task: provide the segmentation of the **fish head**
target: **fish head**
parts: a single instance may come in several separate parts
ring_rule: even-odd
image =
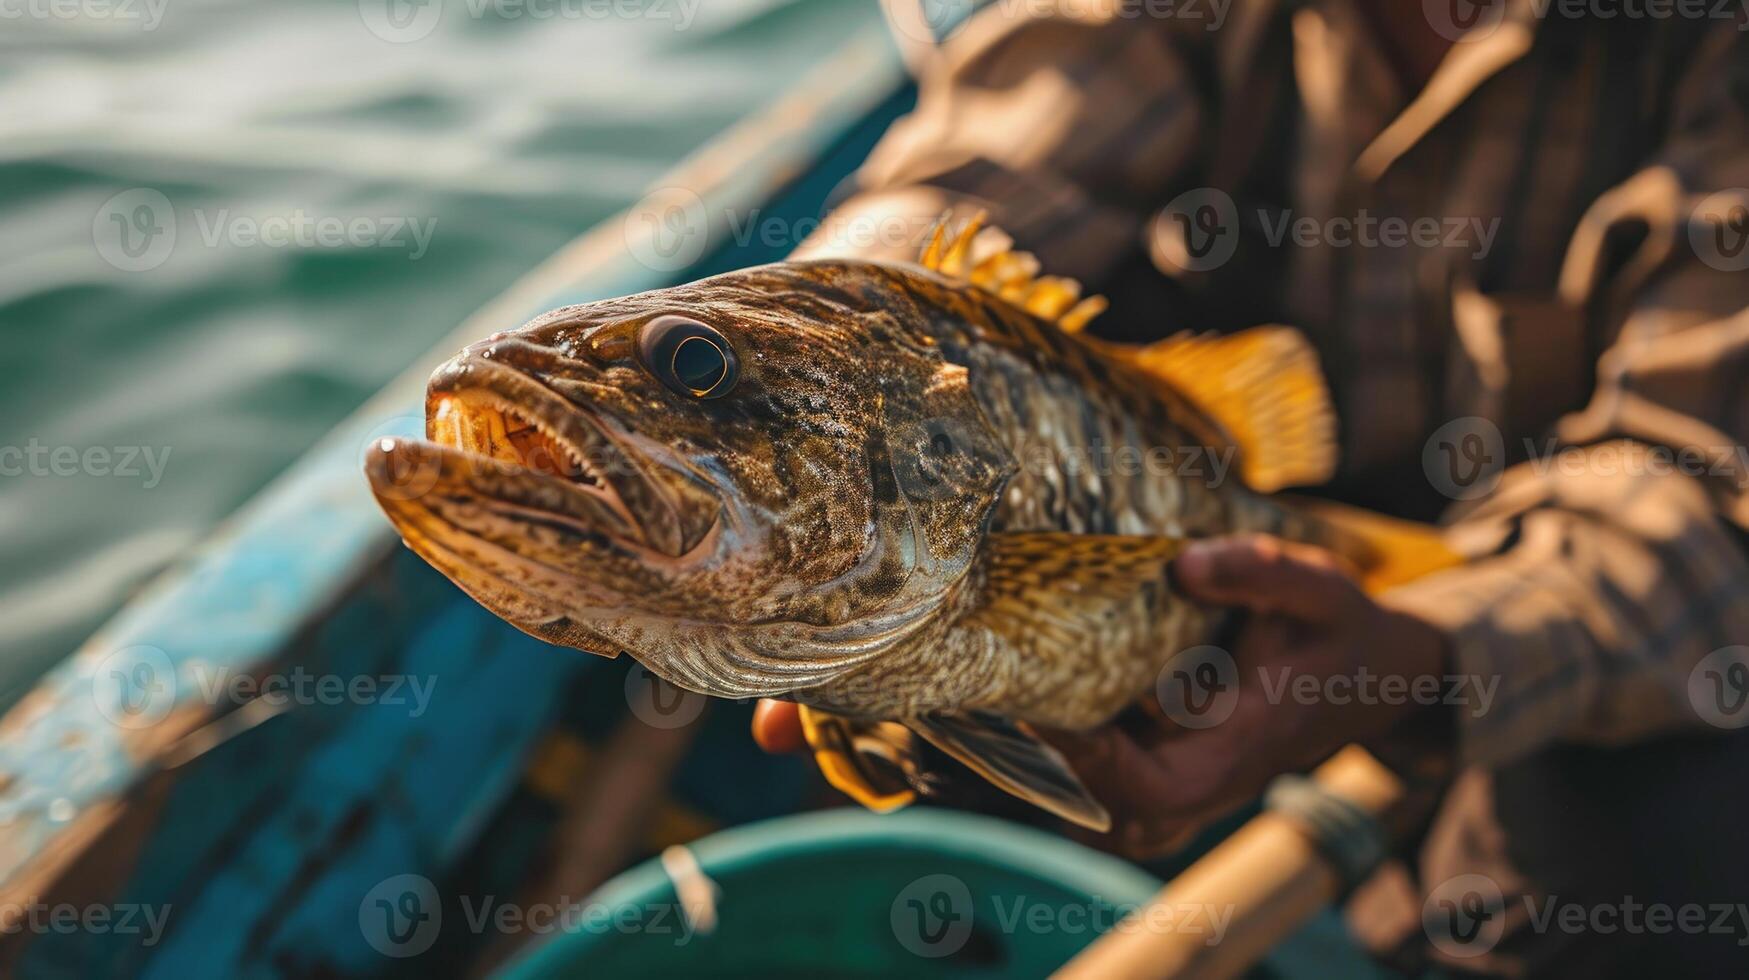
[[[427,390],[425,440],[384,439],[366,459],[373,490],[408,545],[502,618],[543,639],[609,654],[622,648],[682,687],[730,696],[777,693],[820,681],[870,658],[927,618],[969,566],[1014,463],[972,396],[964,368],[948,363],[908,318],[925,315],[912,300],[897,300],[877,267],[823,263],[767,266],[629,297],[561,309],[469,346],[436,371]]]

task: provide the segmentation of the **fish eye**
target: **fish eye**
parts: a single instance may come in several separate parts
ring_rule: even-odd
[[[643,363],[659,380],[678,393],[701,399],[718,398],[732,389],[738,380],[738,360],[726,337],[710,326],[682,316],[666,315],[655,318],[643,325],[639,335],[639,349]]]

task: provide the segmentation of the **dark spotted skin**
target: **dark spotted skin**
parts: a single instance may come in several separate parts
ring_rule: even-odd
[[[920,268],[829,260],[761,266],[670,289],[562,309],[472,346],[433,378],[431,402],[484,387],[551,423],[570,445],[594,445],[607,455],[606,479],[640,530],[628,537],[582,507],[549,501],[532,509],[569,513],[569,524],[530,516],[525,502],[552,492],[551,477],[498,472],[455,454],[401,445],[394,452],[442,455],[436,488],[410,502],[379,495],[409,544],[494,610],[537,636],[602,653],[624,649],[678,685],[727,697],[785,695],[841,713],[889,719],[972,707],[1071,728],[1102,722],[1147,688],[1166,657],[1208,635],[1209,618],[1166,590],[1164,568],[1179,539],[1243,529],[1291,530],[1282,510],[1242,488],[1232,472],[1183,474],[1187,450],[1225,452],[1223,431],[1168,387],[995,296]],[[683,315],[716,327],[735,347],[742,375],[726,396],[702,401],[671,392],[638,360],[638,330],[661,315]],[[1167,453],[1169,468],[1114,465],[1101,450]]]

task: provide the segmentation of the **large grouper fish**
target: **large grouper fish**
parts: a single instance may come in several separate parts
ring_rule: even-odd
[[[1285,503],[1264,493],[1327,480],[1335,465],[1334,416],[1315,354],[1290,328],[1176,337],[1141,348],[1095,340],[1079,329],[1104,307],[974,218],[952,235],[944,218],[917,265],[829,259],[780,262],[627,297],[562,308],[469,346],[435,372],[428,386],[426,440],[384,439],[367,454],[366,469],[380,503],[408,545],[490,610],[537,638],[610,657],[624,651],[675,686],[726,698],[777,697],[801,703],[805,732],[829,781],[870,807],[892,809],[942,778],[920,766],[917,735],[1006,791],[1087,827],[1106,829],[1108,813],[1032,726],[1086,731],[1149,696],[1173,655],[1212,639],[1226,614],[1174,595],[1166,566],[1190,537],[1262,531],[1338,550],[1380,585],[1444,563],[1432,532]]]

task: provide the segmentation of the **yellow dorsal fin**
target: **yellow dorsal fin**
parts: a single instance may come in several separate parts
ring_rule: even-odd
[[[1335,414],[1315,352],[1298,330],[1275,326],[1254,328],[1229,335],[1184,333],[1143,347],[1131,355],[1138,366],[1182,393],[1224,428],[1239,450],[1240,474],[1249,487],[1267,493],[1289,486],[1318,484],[1332,477],[1337,461]]]
[[[998,229],[984,226],[988,214],[980,209],[955,232],[949,233],[953,213],[944,214],[933,229],[919,259],[920,265],[949,277],[959,279],[996,295],[1069,332],[1077,332],[1107,307],[1104,298],[1096,296],[1081,298],[1081,286],[1076,280],[1054,276],[1041,276],[1037,259],[1030,253],[1014,251],[1012,238]]]

